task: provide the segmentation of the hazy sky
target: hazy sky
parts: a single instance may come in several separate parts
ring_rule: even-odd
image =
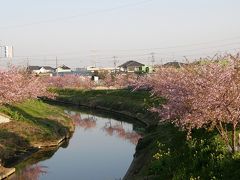
[[[117,56],[119,64],[130,59],[139,61],[145,63],[150,63],[151,57],[150,53],[155,51],[155,59],[157,63],[175,60],[181,60],[184,55],[191,59],[201,56],[205,56],[227,51],[234,52],[240,49],[240,25],[239,21],[240,15],[240,0],[144,0],[78,0],[0,0],[0,41],[1,45],[13,45],[15,52],[14,64],[24,65],[27,61],[27,56],[31,65],[55,65],[55,57],[58,56],[59,63],[68,65],[72,67],[79,67],[97,64],[97,66],[113,66],[113,56]]]

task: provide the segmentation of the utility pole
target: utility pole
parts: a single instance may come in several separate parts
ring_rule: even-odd
[[[1,40],[0,42],[0,59],[2,58],[3,48],[2,50],[3,46],[1,44]]]
[[[90,51],[93,56],[93,60],[92,60],[94,68],[95,67],[97,66],[97,50],[92,50]]]
[[[152,66],[153,68],[155,61],[155,53],[153,52],[151,54],[151,58]]]
[[[27,69],[29,66],[29,58],[27,58]]]
[[[27,56],[27,70],[29,66],[29,58]]]
[[[163,66],[163,59],[162,57],[160,61],[161,67]]]
[[[56,71],[58,77],[58,58],[56,56]]]
[[[115,56],[113,56],[113,60],[115,72],[116,75],[117,60],[117,57]]]

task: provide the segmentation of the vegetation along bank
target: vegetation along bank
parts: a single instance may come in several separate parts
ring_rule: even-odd
[[[93,108],[100,108],[117,112],[132,116],[146,123],[145,133],[144,137],[139,142],[136,148],[136,151],[133,162],[128,172],[125,177],[125,179],[207,179],[237,179],[240,175],[238,169],[240,166],[240,155],[236,153],[232,155],[217,132],[215,130],[209,131],[202,129],[192,131],[191,139],[187,139],[188,135],[186,131],[183,131],[169,123],[158,123],[156,114],[150,113],[148,109],[154,106],[158,106],[167,102],[162,98],[156,98],[146,91],[116,90],[86,90],[64,89],[53,89],[51,90],[58,94],[57,101],[77,105],[87,106]]]

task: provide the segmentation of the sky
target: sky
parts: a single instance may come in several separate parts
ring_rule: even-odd
[[[0,46],[13,45],[14,49],[14,58],[11,60],[1,57],[0,63],[10,62],[16,65],[26,65],[28,61],[30,65],[48,65],[55,66],[56,56],[58,60],[58,64],[65,64],[71,67],[102,66],[113,67],[113,56],[116,56],[119,65],[129,60],[135,60],[147,64],[151,64],[153,59],[155,64],[165,63],[171,61],[182,61],[185,55],[190,61],[200,57],[212,56],[217,53],[219,54],[228,52],[237,53],[240,49],[240,22],[239,24],[240,13],[239,9],[240,5],[240,0],[117,0],[84,0],[4,0],[0,0]],[[151,53],[154,53],[153,58]]]

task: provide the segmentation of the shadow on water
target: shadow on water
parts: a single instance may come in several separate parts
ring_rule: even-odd
[[[19,161],[24,156],[26,156],[37,150],[35,148],[31,147],[30,143],[24,138],[12,132],[10,132],[5,129],[0,129],[0,145],[1,145],[0,149],[2,149],[0,152],[0,156],[2,159],[2,165],[6,166],[4,167],[9,167],[14,163]]]
[[[10,180],[12,179],[23,180],[37,180],[41,176],[48,173],[48,167],[46,166],[40,165],[39,163],[46,160],[51,159],[54,155],[59,149],[60,148],[67,148],[69,144],[69,140],[65,140],[60,146],[56,148],[49,148],[41,150],[35,153],[29,158],[19,164],[15,166],[16,169],[16,173],[9,177]]]
[[[24,159],[28,157],[33,153],[37,152],[39,150],[36,148],[31,146],[28,139],[26,138],[33,138],[31,137],[25,137],[24,133],[22,136],[8,130],[4,128],[0,128],[0,159],[2,160],[2,164],[6,167],[11,167],[15,165]],[[39,138],[42,138],[41,142],[47,143],[48,141],[57,140],[65,136],[70,132],[69,128],[68,128],[56,121],[45,118],[36,117],[17,107],[9,105],[4,105],[12,111],[8,111],[8,115],[13,118],[20,121],[28,121],[29,123],[33,123],[35,124],[42,129],[42,130],[41,134],[37,134],[37,136],[42,136]],[[9,113],[13,112],[16,114],[11,114]],[[65,145],[65,147],[67,143],[66,141]],[[16,127],[13,126],[13,128],[16,128]],[[22,127],[17,127],[17,128],[21,128]],[[64,144],[61,146],[64,147]]]

